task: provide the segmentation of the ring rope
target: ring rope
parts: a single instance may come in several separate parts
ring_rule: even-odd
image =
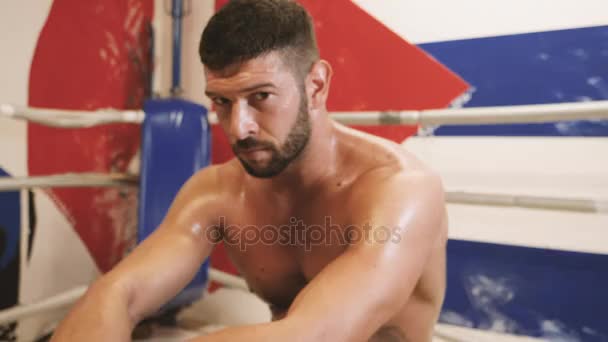
[[[7,104],[0,104],[0,117],[24,120],[52,127],[65,128],[87,128],[95,126],[120,123],[140,124],[144,121],[145,112],[138,110],[122,111],[111,109],[92,111],[85,111],[48,109],[25,107],[19,107]]]
[[[592,102],[583,102],[535,105],[460,108],[414,111],[340,112],[331,112],[330,117],[335,121],[348,125],[419,125],[424,126],[447,125],[466,125],[532,123],[538,123],[580,120],[608,120],[608,101],[594,101]],[[210,113],[209,119],[212,124],[216,124],[218,121],[216,113]]]
[[[139,182],[139,177],[135,175],[123,174],[116,173],[112,174],[86,173],[70,173],[66,174],[31,177],[0,177],[0,192],[17,191],[26,188],[41,188],[60,187],[64,188],[77,187],[111,187],[134,186],[138,186]]]
[[[75,302],[86,292],[87,288],[86,286],[81,286],[35,303],[16,306],[0,311],[0,324],[2,324],[14,322],[22,318],[65,307],[71,305]]]
[[[608,201],[589,198],[569,198],[536,196],[512,194],[484,193],[460,191],[446,191],[446,203],[485,206],[514,207],[533,209],[566,211],[588,213],[608,213]],[[32,177],[0,177],[0,192],[17,191],[24,188],[75,187],[108,187],[139,186],[139,177],[135,175],[123,174],[69,173],[68,174]]]
[[[585,213],[608,213],[608,201],[585,198],[564,198],[508,194],[488,193],[479,193],[460,191],[447,191],[446,198],[448,203],[457,204],[506,207],[515,207],[531,209],[550,210],[578,212]]]
[[[343,124],[356,125],[420,125],[424,126],[441,125],[467,125],[553,122],[579,120],[608,120],[608,101],[593,101],[569,103],[490,107],[479,107],[455,109],[445,109],[414,111],[345,112],[334,112],[330,113],[331,118]],[[7,104],[0,104],[0,117],[27,120],[54,127],[73,128],[83,128],[106,124],[121,123],[142,124],[146,114],[142,111],[122,111],[114,110],[82,111],[18,107]],[[218,124],[217,113],[209,113],[209,120],[211,124]]]

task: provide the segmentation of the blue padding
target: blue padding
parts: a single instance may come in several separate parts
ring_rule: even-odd
[[[12,192],[0,192],[0,227],[3,227],[4,242],[2,247],[0,245],[0,270],[6,267],[11,261],[17,257],[18,253],[20,230],[20,195],[19,191],[14,191]],[[10,175],[0,168],[0,177],[9,177]]]
[[[0,310],[5,309],[17,304],[20,274],[19,266],[20,254],[19,248],[20,242],[21,214],[20,191],[13,191],[11,192],[0,192]],[[0,167],[0,177],[9,177],[11,176]]]
[[[204,107],[187,101],[172,99],[167,100],[153,100],[147,101],[144,107],[146,115],[142,128],[142,155],[139,203],[138,242],[143,241],[147,237],[160,225],[180,188],[192,175],[202,168],[210,164],[210,152],[211,134],[206,115],[207,111]],[[207,283],[208,269],[208,261],[206,261],[191,283],[172,301],[163,308],[163,310],[185,305],[199,299]],[[163,277],[163,270],[159,269],[158,276]]]
[[[608,26],[602,26],[491,37],[428,43],[419,46],[474,87],[474,93],[464,107],[475,107],[542,104],[608,100]],[[552,123],[486,125],[444,125],[435,130],[434,135],[457,136],[596,136],[603,137],[608,136],[608,121],[593,120]]]
[[[448,286],[441,319],[442,322],[484,329],[492,329],[511,333],[545,338],[551,341],[584,341],[595,342],[608,341],[608,320],[604,310],[608,305],[608,265],[608,255],[554,250],[456,240],[450,240],[448,244]]]

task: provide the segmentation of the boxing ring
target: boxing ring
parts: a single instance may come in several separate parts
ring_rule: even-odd
[[[119,111],[115,110],[81,111],[21,107],[0,103],[0,120],[21,120],[58,128],[84,128],[119,123],[142,125],[141,164],[139,174],[115,173],[104,174],[92,173],[74,173],[28,177],[0,177],[0,192],[10,192],[33,188],[102,187],[139,187],[138,243],[147,237],[159,224],[181,184],[199,169],[209,164],[210,125],[218,124],[214,113],[208,113],[204,107],[181,100],[154,100],[147,103],[143,111]],[[429,127],[448,124],[453,125],[556,122],[578,120],[608,120],[608,101],[577,103],[413,111],[331,113],[331,119],[347,125],[418,125],[420,133]],[[598,199],[591,196],[575,198],[524,195],[516,193],[473,192],[447,188],[447,203],[454,204],[507,208],[509,207],[597,214],[608,214],[608,199]],[[170,305],[178,307],[199,299],[210,280],[228,287],[249,291],[245,281],[239,277],[211,268],[205,263],[193,281]],[[76,288],[33,304],[20,305],[0,312],[0,324],[17,321],[22,318],[66,307],[74,303],[86,290],[86,286]],[[168,158],[172,160],[171,167],[166,166]],[[176,154],[175,146],[180,146],[180,152]]]

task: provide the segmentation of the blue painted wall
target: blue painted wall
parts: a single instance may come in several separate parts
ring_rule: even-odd
[[[442,321],[484,329],[503,329],[511,333],[541,337],[569,337],[577,341],[608,341],[608,291],[608,255],[571,252],[454,240],[450,240],[448,246],[448,287]]]
[[[601,100],[608,100],[608,26],[595,27],[463,40],[425,44],[419,46],[425,50],[472,85],[472,98],[463,107],[503,106],[556,103]],[[568,123],[554,123],[510,125],[454,126],[441,126],[435,131],[435,135],[551,136],[608,136],[608,122],[577,121]]]

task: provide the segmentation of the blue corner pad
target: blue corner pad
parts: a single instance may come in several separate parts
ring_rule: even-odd
[[[207,117],[207,109],[200,105],[179,99],[147,100],[144,106],[145,119],[142,125],[142,140],[138,224],[138,244],[147,238],[162,222],[179,190],[186,181],[199,170],[210,164],[211,142],[211,132]],[[209,263],[207,259],[191,282],[180,294],[160,310],[164,311],[187,305],[200,298],[207,284]],[[159,269],[159,276],[163,276],[164,271]]]
[[[0,192],[0,276],[11,263],[19,263],[19,248],[21,229],[21,203],[19,191],[11,191],[9,192]],[[0,168],[0,178],[11,177],[6,171]],[[17,275],[15,280],[19,280]]]

